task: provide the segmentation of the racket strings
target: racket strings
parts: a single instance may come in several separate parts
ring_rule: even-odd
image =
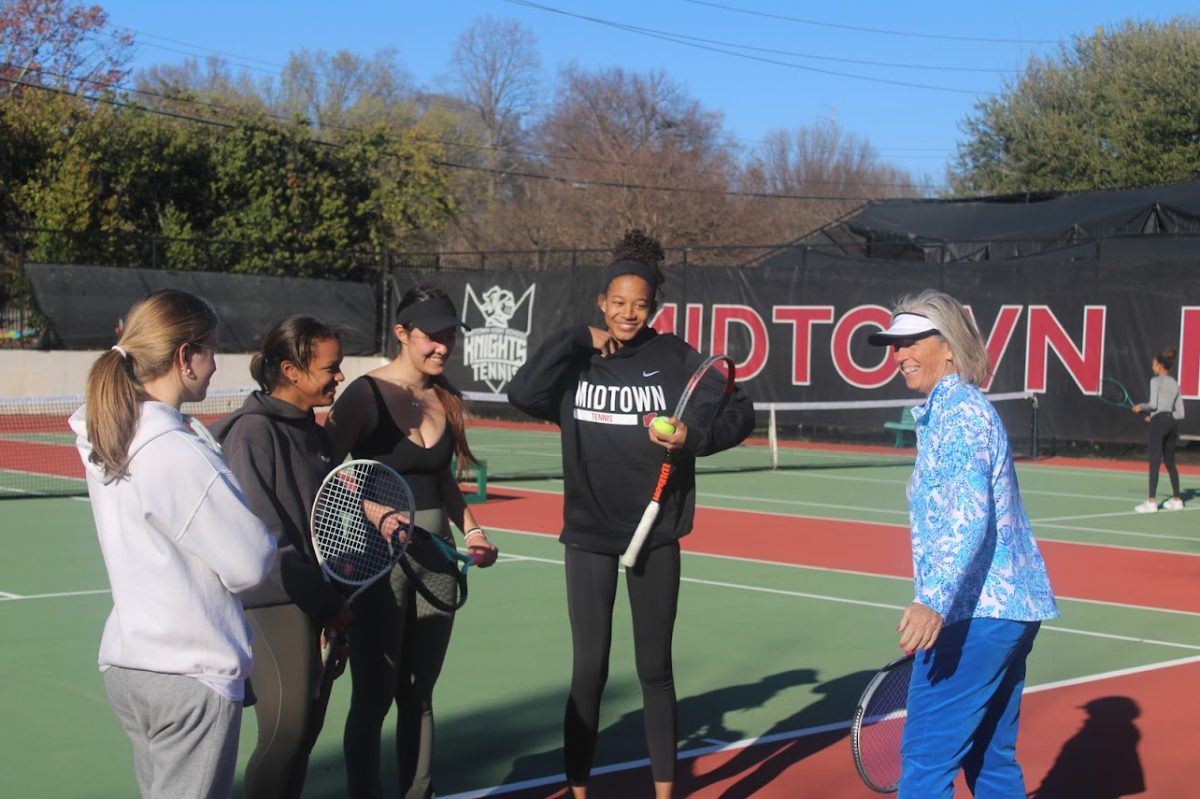
[[[403,550],[413,514],[413,502],[407,487],[386,473],[372,469],[366,464],[354,464],[326,482],[318,496],[313,528],[314,544],[332,574],[343,581],[352,583],[365,581],[389,568]],[[387,536],[380,530],[380,525],[397,531],[395,535]]]
[[[706,426],[712,422],[728,399],[731,388],[731,379],[730,364],[724,360],[718,360],[709,366],[695,378],[685,391],[675,415],[688,427]]]
[[[878,790],[894,790],[899,783],[901,762],[899,755],[907,711],[907,700],[911,669],[909,665],[888,670],[860,709],[859,722],[856,732],[856,748],[857,764],[865,780]]]
[[[1107,379],[1103,381],[1101,389],[1101,398],[1113,404],[1121,404],[1129,401],[1129,396],[1125,387],[1114,380]]]
[[[452,545],[424,531],[418,531],[414,538],[414,545],[408,549],[402,561],[406,575],[415,582],[427,601],[443,611],[457,609],[465,600],[466,580],[464,564],[466,557],[458,554]]]

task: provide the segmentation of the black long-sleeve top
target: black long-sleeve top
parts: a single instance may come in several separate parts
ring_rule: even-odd
[[[560,538],[565,545],[599,553],[622,553],[651,498],[666,450],[650,441],[646,429],[653,417],[672,413],[691,374],[699,367],[704,358],[682,339],[647,328],[637,338],[605,358],[594,348],[587,325],[554,333],[534,352],[508,385],[508,401],[533,417],[556,423],[560,427],[565,488],[563,529]],[[695,459],[739,445],[753,430],[754,414],[750,398],[739,387],[709,429],[689,429],[684,450],[672,454],[675,466],[647,545],[650,549],[677,540],[691,531],[695,507]]]

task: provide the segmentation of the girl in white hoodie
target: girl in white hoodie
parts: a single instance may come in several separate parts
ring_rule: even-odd
[[[88,374],[85,405],[70,418],[86,473],[93,514],[113,596],[113,605],[102,638],[98,660],[110,704],[132,742],[136,777],[142,797],[227,797],[232,792],[245,682],[250,669],[249,632],[237,594],[254,587],[268,575],[275,560],[275,541],[247,506],[240,487],[219,454],[191,432],[180,410],[181,403],[202,400],[215,369],[217,316],[206,302],[188,293],[169,289],[154,292],[131,308],[120,342],[96,361]]]

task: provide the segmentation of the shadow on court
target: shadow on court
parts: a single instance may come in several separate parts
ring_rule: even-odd
[[[693,773],[697,762],[693,757],[679,762],[677,769],[677,789],[680,795],[691,795],[717,783],[734,782],[720,795],[731,799],[753,796],[790,766],[847,736],[845,729],[801,737],[791,737],[797,730],[844,722],[852,716],[854,705],[873,672],[860,672],[820,683],[815,669],[796,669],[773,674],[754,682],[731,686],[679,700],[680,751],[704,749],[745,739],[752,734],[728,722],[736,712],[765,705],[787,690],[810,684],[820,699],[795,713],[775,722],[761,737],[768,737],[768,742],[713,756],[716,766],[703,773]],[[596,764],[645,760],[646,752],[642,711],[629,712],[599,733]],[[504,782],[516,782],[563,772],[563,751],[560,742],[551,749],[517,759]],[[644,795],[651,777],[647,768],[639,768],[608,775],[593,776],[592,784],[597,796]],[[556,797],[564,795],[562,784],[513,794],[517,797]],[[559,697],[560,711],[566,697]],[[779,740],[770,742],[769,737],[777,735]]]
[[[1031,799],[1074,799],[1081,796],[1090,799],[1110,799],[1139,794],[1146,790],[1142,764],[1137,749],[1142,734],[1133,721],[1140,715],[1140,706],[1127,696],[1108,696],[1091,700],[1081,707],[1087,715],[1079,731],[1067,741],[1039,786],[1030,795]]]
[[[782,689],[798,683],[792,682],[793,676],[806,673],[812,676],[804,682],[817,684],[812,690],[820,699],[779,721],[760,736],[765,742],[740,749],[711,770],[701,773],[687,773],[695,768],[697,761],[691,760],[681,764],[680,786],[684,795],[689,795],[719,783],[729,783],[719,795],[724,799],[742,799],[756,795],[780,776],[791,766],[847,737],[848,728],[800,737],[790,737],[797,731],[848,721],[852,717],[856,701],[875,672],[861,671],[818,683],[812,670],[799,670],[769,677],[762,682],[763,692]]]

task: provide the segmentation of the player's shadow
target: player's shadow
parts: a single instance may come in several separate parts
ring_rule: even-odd
[[[811,669],[795,669],[767,676],[758,681],[730,686],[679,700],[678,709],[679,751],[716,748],[720,744],[741,740],[750,733],[728,725],[727,718],[738,711],[762,707],[788,689],[817,683],[818,673]],[[596,764],[644,760],[646,756],[643,713],[640,709],[625,714],[599,733]],[[515,782],[546,774],[561,773],[563,766],[563,749],[559,747],[526,756],[514,761],[505,783]],[[793,723],[827,723],[825,704],[832,698],[825,690],[832,682],[814,689],[825,696],[818,703],[773,725],[771,732],[795,730]],[[687,795],[711,781],[706,774],[698,778],[691,774],[693,759],[679,761],[677,779],[681,795]],[[855,699],[871,675],[865,672],[843,680],[853,683],[837,701],[839,706],[848,703],[849,708],[833,714],[832,718],[845,719],[851,715]],[[605,701],[613,699],[614,689],[641,697],[636,685],[623,688],[609,684],[605,692]],[[738,765],[739,770],[755,763],[764,752],[776,752],[781,746],[773,745],[767,750],[754,746],[755,754],[746,765]],[[738,760],[746,750],[740,750],[734,759]]]
[[[1028,795],[1033,799],[1074,799],[1081,796],[1090,799],[1108,799],[1139,794],[1145,791],[1144,773],[1137,749],[1141,734],[1134,721],[1140,714],[1140,708],[1134,700],[1124,696],[1109,696],[1091,700],[1081,708],[1088,713],[1079,731],[1065,743],[1054,763],[1038,787]]]
[[[875,672],[868,671],[856,672],[819,683],[813,670],[797,670],[767,677],[760,684],[763,697],[794,685],[818,683],[812,690],[820,699],[777,721],[759,737],[759,742],[737,750],[735,754],[709,771],[698,772],[699,761],[691,759],[681,764],[680,783],[685,796],[715,783],[736,780],[721,793],[722,799],[739,799],[759,795],[788,768],[847,737],[849,732],[847,721],[852,717],[857,700]],[[722,708],[718,703],[706,701],[711,695],[703,695],[695,699],[697,709],[708,714],[720,714],[743,707],[735,703]],[[797,682],[792,675],[810,674],[812,678]],[[723,724],[709,721],[708,725],[715,729],[725,729]],[[738,740],[739,733],[729,733],[723,740]]]

